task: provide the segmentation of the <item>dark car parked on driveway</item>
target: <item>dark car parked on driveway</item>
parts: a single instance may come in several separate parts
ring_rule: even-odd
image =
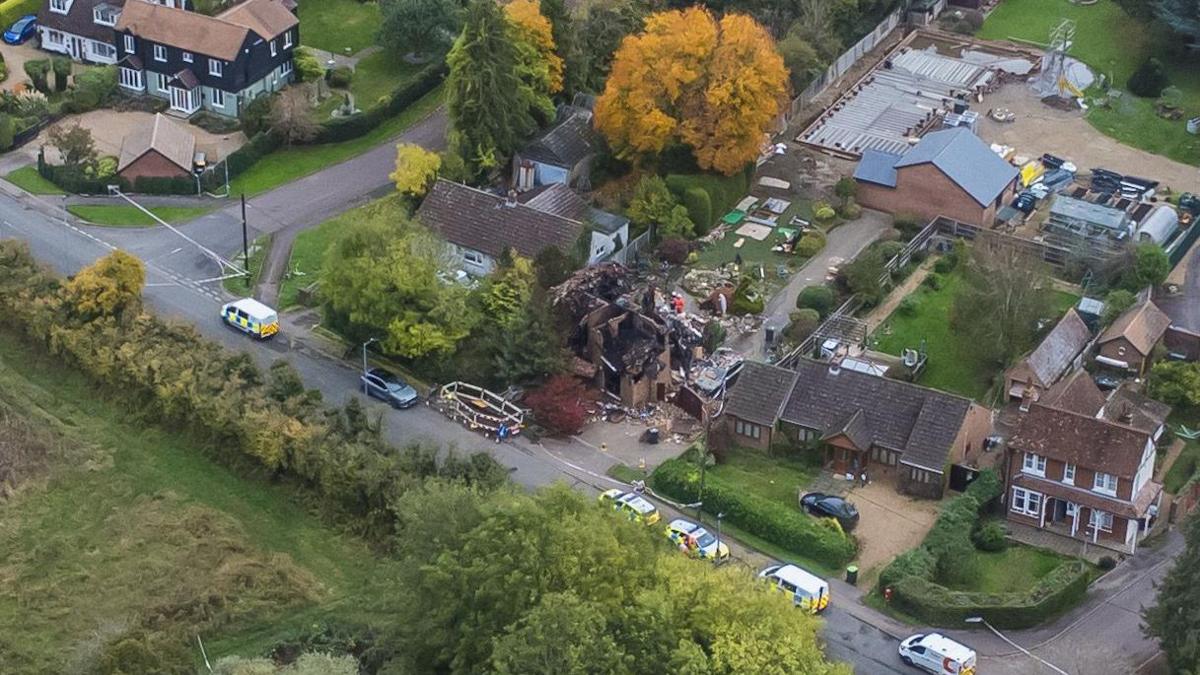
[[[419,402],[419,396],[414,388],[389,371],[381,368],[372,368],[360,376],[363,392],[370,397],[379,399],[399,409],[411,407]]]
[[[4,42],[11,45],[20,45],[35,35],[37,30],[37,24],[36,15],[31,14],[22,17],[15,22],[4,32],[3,37]]]
[[[841,497],[820,493],[808,493],[801,498],[800,502],[802,507],[809,513],[816,516],[835,518],[839,523],[844,531],[849,532],[858,524],[859,514],[855,506]]]

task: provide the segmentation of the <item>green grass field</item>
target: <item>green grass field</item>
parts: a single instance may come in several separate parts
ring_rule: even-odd
[[[350,87],[357,107],[364,110],[372,106],[381,98],[402,86],[423,69],[424,65],[409,64],[390,52],[381,50],[366,56],[357,63]]]
[[[923,286],[912,294],[916,304],[914,311],[906,315],[896,311],[870,336],[875,350],[899,356],[905,348],[916,349],[925,340],[929,359],[925,369],[918,380],[919,384],[979,400],[985,397],[999,369],[977,360],[974,347],[955,331],[950,322],[950,314],[955,296],[963,278],[956,274],[944,275],[944,285],[937,291]],[[1077,297],[1066,293],[1054,292],[1054,310],[1057,317],[1078,301]]]
[[[1200,460],[1200,443],[1193,441],[1188,441],[1182,452],[1168,470],[1163,478],[1164,488],[1168,493],[1177,494],[1196,473]]]
[[[0,403],[7,413],[0,422],[8,423],[14,413],[51,437],[48,467],[27,486],[8,497],[0,513],[0,643],[7,673],[70,672],[72,663],[90,663],[100,642],[145,624],[150,633],[171,630],[178,647],[194,653],[194,635],[202,634],[210,659],[231,653],[256,654],[321,622],[386,620],[394,608],[396,564],[379,557],[361,542],[331,529],[304,509],[298,494],[275,481],[246,479],[208,458],[205,449],[190,438],[139,423],[136,411],[112,401],[70,369],[19,344],[11,334],[0,332]]]
[[[138,209],[130,205],[120,204],[116,205],[68,205],[68,211],[77,217],[95,225],[114,227],[133,228],[158,226],[156,221]],[[204,207],[152,207],[148,209],[161,219],[172,224],[187,222],[208,213],[211,209]]]
[[[1018,593],[1029,590],[1040,580],[1069,559],[1046,550],[1017,545],[1012,545],[1002,552],[984,552],[976,550],[973,552],[979,574],[977,581],[968,587],[951,585],[946,587],[958,590],[991,593]]]
[[[301,146],[281,149],[263,158],[248,170],[231,181],[231,194],[243,193],[249,196],[266,191],[310,174],[363,153],[399,134],[434,111],[441,104],[443,88],[439,86],[400,114],[390,119],[364,136],[340,143]]]
[[[747,450],[728,453],[725,461],[709,469],[714,476],[741,489],[784,504],[798,509],[799,491],[803,490],[813,479],[816,471],[798,461],[767,456],[761,452]]]
[[[5,175],[4,179],[29,193],[43,195],[61,195],[65,193],[61,188],[41,176],[35,166],[26,166],[15,170]]]
[[[231,294],[242,296],[248,296],[258,282],[262,269],[262,265],[270,248],[272,238],[268,235],[259,238],[251,242],[248,269],[250,276],[249,282],[243,277],[226,278],[222,282],[224,289]],[[240,252],[232,261],[241,265],[243,258]]]
[[[347,46],[353,54],[373,44],[380,23],[379,5],[375,2],[365,2],[361,0],[301,0],[299,7],[299,16],[303,31],[301,37],[302,44],[344,55]]]
[[[1116,87],[1124,89],[1129,77],[1147,58],[1157,55],[1167,68],[1170,82],[1181,91],[1185,118],[1200,114],[1200,69],[1189,63],[1179,63],[1160,53],[1160,49],[1171,37],[1131,19],[1111,0],[1101,0],[1092,6],[1077,5],[1065,0],[1005,0],[988,17],[978,36],[989,39],[1017,38],[1043,44],[1048,42],[1051,29],[1064,17],[1077,21],[1075,41],[1070,53],[1107,77]],[[1183,121],[1165,120],[1155,115],[1153,99],[1139,99],[1126,93],[1108,109],[1094,107],[1086,118],[1100,131],[1124,143],[1189,164],[1200,165],[1200,139],[1187,133]]]

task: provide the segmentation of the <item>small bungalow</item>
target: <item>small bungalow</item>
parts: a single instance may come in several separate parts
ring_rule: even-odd
[[[1080,366],[1083,353],[1091,339],[1091,333],[1086,323],[1074,309],[1070,309],[1034,350],[1005,372],[1005,388],[1010,400],[1035,401],[1071,369]]]
[[[992,424],[991,411],[964,398],[901,381],[844,369],[838,365],[802,359],[792,370],[761,363],[746,363],[736,385],[730,391],[723,415],[726,440],[732,445],[766,449],[775,444],[819,444],[824,450],[827,468],[839,474],[866,470],[872,478],[893,480],[899,492],[936,499],[944,495],[949,465],[965,462],[971,455],[981,451]]]
[[[586,183],[589,177],[591,163],[600,145],[599,137],[592,125],[592,112],[585,108],[566,105],[560,113],[558,121],[513,155],[513,184],[519,192],[544,185],[559,184],[574,186],[578,183]]]
[[[195,136],[186,128],[170,119],[161,113],[157,113],[151,122],[134,129],[123,138],[117,169],[117,174],[133,183],[139,178],[171,178],[191,176],[195,154]]]
[[[1170,318],[1150,300],[1149,293],[1143,292],[1136,303],[1120,315],[1098,338],[1098,352],[1095,358],[1097,362],[1113,368],[1133,372],[1140,376],[1146,373],[1151,362],[1154,349],[1162,340],[1171,322]]]

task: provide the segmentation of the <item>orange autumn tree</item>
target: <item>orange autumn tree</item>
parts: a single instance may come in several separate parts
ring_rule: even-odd
[[[729,14],[718,21],[705,9],[695,7],[683,10],[661,12],[647,17],[643,33],[625,38],[615,56],[611,73],[595,108],[596,124],[620,157],[630,159],[656,154],[677,142],[690,146],[700,168],[732,175],[757,157],[765,132],[779,113],[787,91],[787,70],[768,32],[747,15]]]
[[[563,86],[563,61],[557,54],[550,21],[542,14],[538,0],[514,0],[505,6],[507,17],[515,29],[518,51],[521,56],[521,76],[542,94],[551,95],[560,92]]]

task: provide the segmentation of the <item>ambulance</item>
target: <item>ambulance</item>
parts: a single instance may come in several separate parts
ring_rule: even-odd
[[[904,663],[938,675],[975,675],[977,656],[975,651],[949,638],[937,633],[914,635],[899,643],[899,656]]]
[[[227,325],[259,339],[267,339],[278,333],[279,325],[277,313],[269,307],[251,298],[246,298],[222,305],[221,314],[222,319]]]

